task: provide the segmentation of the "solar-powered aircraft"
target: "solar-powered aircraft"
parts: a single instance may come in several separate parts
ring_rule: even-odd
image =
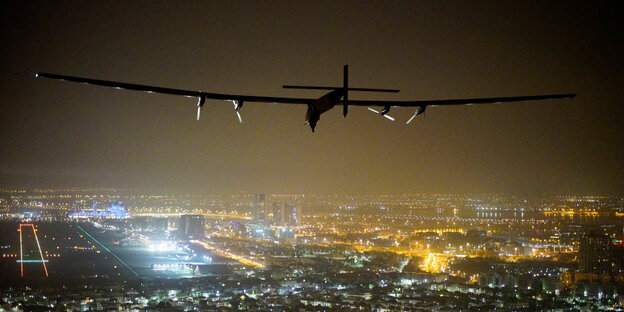
[[[239,122],[243,122],[239,111],[245,102],[253,102],[295,104],[307,105],[307,110],[305,120],[313,132],[321,114],[331,109],[340,102],[343,107],[343,114],[346,118],[349,105],[356,106],[366,106],[370,110],[394,122],[394,118],[387,114],[392,107],[415,107],[416,111],[406,123],[408,124],[417,116],[425,112],[427,106],[483,104],[528,101],[551,99],[574,98],[576,94],[559,94],[524,96],[480,98],[459,99],[425,100],[402,101],[370,100],[349,100],[349,91],[360,92],[383,92],[396,93],[400,90],[388,89],[364,88],[352,88],[348,86],[348,65],[344,65],[343,86],[336,87],[316,86],[306,86],[284,85],[283,88],[298,89],[331,90],[319,98],[294,98],[213,93],[136,84],[46,73],[37,73],[35,77],[53,79],[124,89],[197,98],[197,120],[199,120],[202,108],[205,103],[206,99],[229,101],[233,103]],[[379,110],[371,108],[371,106],[380,106]]]

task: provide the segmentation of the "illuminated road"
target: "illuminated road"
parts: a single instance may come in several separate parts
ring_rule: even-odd
[[[243,264],[248,265],[254,266],[260,268],[265,268],[266,266],[262,264],[252,260],[233,254],[229,252],[217,249],[213,247],[206,243],[200,241],[194,240],[189,241],[192,243],[201,245],[204,248],[225,257],[236,260]]]
[[[223,214],[205,213],[201,213],[191,213],[193,214],[202,215],[206,218],[211,219],[224,219],[245,220],[251,220],[251,216],[240,214]],[[163,217],[180,216],[189,213],[174,212],[176,213],[135,213],[132,215],[137,216]]]

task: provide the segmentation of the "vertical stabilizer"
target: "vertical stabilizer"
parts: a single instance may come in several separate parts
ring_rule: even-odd
[[[343,70],[343,93],[344,91],[343,98],[343,116],[346,117],[348,113],[348,65],[344,65]]]

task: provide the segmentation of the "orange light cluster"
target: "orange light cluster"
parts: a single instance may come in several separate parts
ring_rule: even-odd
[[[19,227],[18,231],[20,232],[20,269],[21,277],[25,276],[24,275],[23,260],[23,249],[22,240],[23,242],[22,233],[22,227],[26,227],[30,226],[31,227],[35,237],[39,251],[41,259],[41,262],[43,266],[45,273],[46,277],[49,277],[48,272],[43,255],[37,235],[37,231],[34,225],[29,223],[30,224],[20,224]]]

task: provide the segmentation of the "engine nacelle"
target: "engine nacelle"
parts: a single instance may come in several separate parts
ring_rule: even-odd
[[[407,124],[409,124],[416,116],[424,113],[426,109],[427,106],[425,105],[419,105],[417,109],[414,114],[406,123]]]
[[[415,115],[419,115],[425,112],[427,106],[426,105],[422,105],[420,106],[419,106]]]
[[[237,100],[239,101],[234,101],[234,107],[236,111],[238,111],[242,108],[243,104],[243,101],[241,100]]]

